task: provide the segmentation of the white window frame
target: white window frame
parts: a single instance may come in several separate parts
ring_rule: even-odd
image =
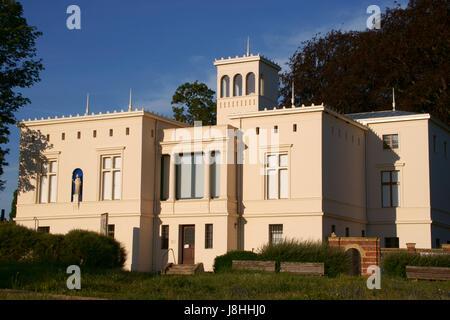
[[[37,195],[37,202],[41,204],[55,203],[57,202],[58,178],[58,159],[54,158],[48,158],[46,161],[42,162],[40,168],[40,172],[38,182],[38,189],[39,191]],[[46,190],[47,192],[47,196],[45,201],[42,201],[42,177],[45,176],[47,180]],[[52,186],[51,181],[51,177],[55,177],[56,180],[54,186],[55,197],[52,202],[51,194],[53,189],[50,187]],[[54,167],[55,171],[51,173],[51,163],[55,163]],[[45,173],[43,174],[44,167],[46,164],[48,168]]]
[[[289,199],[290,197],[290,184],[289,165],[290,161],[288,152],[278,152],[274,153],[266,153],[265,156],[264,163],[265,197],[266,200]],[[283,198],[280,191],[281,190],[280,173],[282,171],[287,171],[287,178],[286,187],[287,189],[285,193],[286,194]],[[276,196],[272,198],[269,194],[269,176],[274,175],[275,185],[275,192]],[[276,158],[276,162],[274,166],[270,166],[269,161],[269,157],[273,156]],[[281,156],[285,156],[287,159],[287,164],[282,166],[281,161]],[[275,174],[271,173],[273,170]]]
[[[100,162],[100,179],[101,183],[100,194],[101,200],[103,201],[122,200],[122,187],[123,173],[122,175],[123,169],[123,156],[120,154],[110,154],[106,155],[102,155]],[[105,199],[104,194],[104,173],[109,172],[111,173],[111,199]],[[115,188],[116,184],[115,175],[118,171],[120,174],[120,182],[119,195],[116,199],[115,194]],[[110,168],[104,168],[104,159],[111,159],[111,164]],[[120,167],[115,167],[115,159],[120,157]]]
[[[205,170],[209,168],[205,166],[204,156],[205,156],[203,152],[187,152],[185,153],[179,153],[175,155],[176,159],[175,176],[175,198],[177,201],[181,200],[196,200],[203,199],[205,194],[205,190],[204,179]],[[190,157],[189,163],[187,163],[191,171],[190,178],[190,197],[182,197],[182,180],[183,178],[181,174],[182,167],[180,166],[187,165],[183,163],[182,157],[186,157],[186,156]],[[195,163],[196,156],[201,156],[196,159],[201,159],[201,163]],[[197,176],[200,172],[200,181],[197,181]],[[197,191],[201,195],[196,196]]]
[[[275,245],[283,242],[283,234],[284,228],[283,224],[269,224],[269,245]]]
[[[120,146],[116,147],[108,147],[96,148],[97,158],[97,184],[96,182],[97,197],[98,201],[103,201],[103,188],[102,190],[103,178],[102,174],[103,162],[103,157],[109,157],[120,156],[122,160],[121,163],[121,179],[120,198],[123,199],[123,192],[124,172],[124,168],[125,163],[124,154],[125,146]],[[112,200],[104,200],[105,201],[114,201]]]

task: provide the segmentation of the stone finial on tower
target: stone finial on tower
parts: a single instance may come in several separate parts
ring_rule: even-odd
[[[129,112],[132,111],[132,89],[130,88],[129,104],[128,109]]]
[[[247,54],[245,55],[249,56],[250,52],[250,47],[249,40],[250,42],[249,38],[250,38],[248,35],[247,44]]]
[[[395,100],[395,90],[396,89],[392,88],[393,94],[392,110],[393,111],[395,111],[396,107]]]
[[[87,93],[87,97],[86,108],[85,115],[88,115],[89,113],[89,93]]]

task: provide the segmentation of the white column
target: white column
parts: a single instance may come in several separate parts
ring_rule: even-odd
[[[210,193],[210,151],[205,151],[204,160],[204,199],[208,199],[209,200],[211,198]]]
[[[172,154],[170,158],[169,178],[169,196],[168,201],[174,201],[175,199],[176,184],[176,180],[175,159],[176,155],[174,154]]]
[[[228,194],[228,177],[227,179],[229,162],[228,155],[228,148],[227,144],[229,143],[228,139],[224,144],[224,147],[222,151],[221,149],[221,154],[220,171],[219,169],[220,175],[220,183],[219,198],[222,199],[226,199]]]

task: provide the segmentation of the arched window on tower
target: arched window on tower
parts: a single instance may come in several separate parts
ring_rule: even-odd
[[[236,74],[233,81],[233,86],[234,90],[233,92],[233,96],[242,96],[242,77],[240,74]]]
[[[262,73],[260,76],[260,89],[259,91],[261,96],[265,95],[264,94],[264,76]]]
[[[80,202],[82,201],[83,181],[83,173],[81,169],[78,168],[73,171],[72,176],[71,200],[71,202]]]
[[[255,92],[255,74],[253,73],[248,73],[246,77],[246,95],[254,94]]]
[[[222,77],[221,82],[221,95],[220,93],[221,98],[228,97],[230,96],[230,78],[226,75]]]

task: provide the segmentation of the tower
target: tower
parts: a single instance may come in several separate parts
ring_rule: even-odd
[[[255,55],[247,53],[241,57],[230,58],[226,59],[215,60],[214,64],[217,68],[217,125],[221,125],[229,123],[229,115],[257,111],[266,108],[273,108],[277,106],[279,80],[278,73],[281,69],[277,64],[264,57],[259,54]]]

